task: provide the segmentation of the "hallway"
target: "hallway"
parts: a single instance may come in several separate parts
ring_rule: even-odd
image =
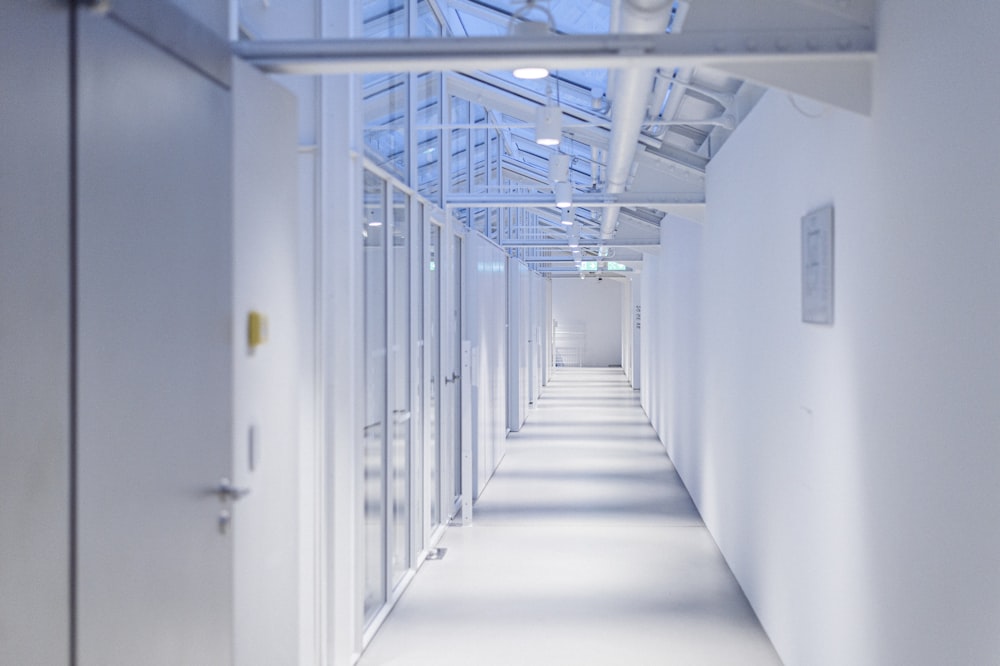
[[[426,562],[359,662],[361,666],[428,666],[631,665],[768,665],[780,662],[648,422],[633,391],[619,368],[558,368],[521,430],[510,435],[507,455],[476,505],[473,527],[451,527],[439,545],[448,550],[442,560]]]

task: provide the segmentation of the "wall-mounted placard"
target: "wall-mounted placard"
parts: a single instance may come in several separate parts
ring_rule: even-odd
[[[802,267],[802,320],[808,323],[833,324],[834,314],[834,211],[833,206],[827,206],[811,212],[801,219]]]

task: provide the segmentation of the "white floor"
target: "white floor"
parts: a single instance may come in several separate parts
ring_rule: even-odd
[[[510,435],[508,453],[475,507],[473,527],[450,527],[440,545],[448,549],[444,560],[426,562],[363,656],[360,666],[552,666],[624,665],[751,666],[781,663],[694,507],[620,369],[559,369],[519,432]]]

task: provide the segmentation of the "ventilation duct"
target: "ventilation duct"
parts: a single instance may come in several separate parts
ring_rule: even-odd
[[[656,75],[656,67],[641,67],[620,70],[616,76],[612,110],[612,126],[609,149],[605,193],[617,194],[625,191],[636,155],[637,143],[642,127],[646,120],[648,100]],[[628,34],[661,34],[666,31],[674,4],[673,0],[623,0],[618,32]],[[608,240],[614,236],[620,211],[619,207],[613,206],[608,208],[601,227],[601,237]]]

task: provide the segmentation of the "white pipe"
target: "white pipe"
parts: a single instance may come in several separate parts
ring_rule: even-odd
[[[660,105],[669,90],[671,94],[661,115],[660,120],[673,118],[677,112],[680,101],[684,94],[683,88],[690,81],[693,74],[693,68],[677,68],[673,76],[667,76],[660,71],[655,78],[656,82],[655,86],[659,94],[653,97]]]
[[[656,67],[637,67],[620,71],[616,79],[612,111],[613,125],[611,132],[605,193],[616,194],[625,191],[635,157],[638,140],[642,126],[645,122],[649,96],[656,76]],[[621,33],[642,34],[661,34],[665,31],[669,22],[673,4],[672,0],[623,0],[619,26]],[[620,211],[619,207],[611,207],[606,212],[601,228],[601,238],[608,239],[613,238]]]

